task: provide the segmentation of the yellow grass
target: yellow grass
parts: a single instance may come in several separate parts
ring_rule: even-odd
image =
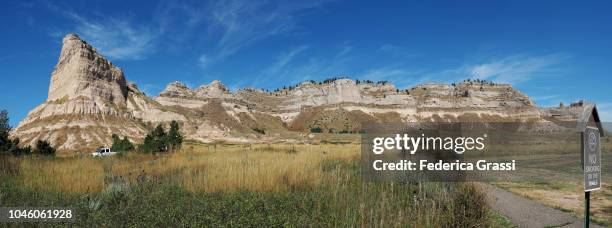
[[[223,145],[185,144],[181,152],[153,155],[133,152],[123,156],[100,158],[93,158],[86,156],[71,158],[45,159],[37,158],[21,159],[20,169],[21,185],[35,189],[47,191],[79,193],[98,192],[115,183],[136,183],[140,180],[163,181],[176,183],[193,192],[209,192],[247,190],[256,191],[285,191],[296,188],[308,188],[317,186],[322,180],[322,165],[325,160],[359,160],[359,144],[332,145],[298,145],[276,144],[240,145]]]
[[[519,195],[526,197],[556,208],[571,212],[582,217],[584,216],[584,200],[583,187],[581,182],[561,181],[563,182],[548,183],[541,185],[530,183],[518,183],[504,182],[496,183],[497,186],[504,188]],[[609,211],[612,206],[612,189],[609,184],[603,183],[601,189],[597,191],[593,191],[591,194],[590,208],[591,218],[609,225],[612,220],[612,213]]]
[[[92,159],[80,159],[77,163],[73,160],[52,160],[36,158],[21,160],[20,174],[22,177],[22,181],[25,186],[34,188],[52,191],[83,192],[93,192],[102,190],[101,184],[104,176],[102,167],[98,165]]]

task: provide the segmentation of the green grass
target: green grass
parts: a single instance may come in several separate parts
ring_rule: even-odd
[[[512,223],[509,219],[500,214],[496,212],[490,212],[489,215],[490,223],[490,227],[507,228],[513,228],[517,227],[516,225]]]

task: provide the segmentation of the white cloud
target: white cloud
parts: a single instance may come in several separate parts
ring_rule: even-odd
[[[281,55],[275,63],[271,65],[268,69],[264,70],[264,73],[269,75],[272,76],[281,73],[281,71],[286,70],[286,68],[296,55],[300,54],[308,48],[307,46],[300,46],[293,49],[287,53]]]
[[[103,54],[108,57],[115,59],[133,60],[146,58],[147,54],[153,51],[154,47],[153,43],[159,37],[161,33],[159,29],[154,27],[134,24],[129,18],[123,18],[106,16],[102,19],[87,18],[75,12],[50,4],[47,6],[52,10],[64,16],[72,21],[74,25],[70,28],[52,32],[51,35],[56,36],[59,34],[64,35],[69,32],[75,32],[92,45]]]
[[[148,21],[140,21],[136,23],[128,17],[119,17],[111,15],[99,15],[94,12],[86,15],[76,11],[72,11],[69,6],[49,2],[46,6],[53,11],[71,20],[75,24],[71,28],[58,30],[64,35],[68,32],[75,32],[92,44],[105,55],[115,59],[142,59],[155,50],[161,39],[173,42],[165,45],[166,48],[182,48],[186,42],[199,44],[192,46],[206,54],[207,66],[233,55],[245,47],[274,36],[283,35],[296,35],[297,19],[305,11],[321,7],[326,0],[320,0],[301,2],[292,1],[286,2],[267,1],[230,0],[228,1],[197,2],[183,2],[179,4],[172,1],[165,1],[159,2],[152,13],[153,17]]]
[[[301,82],[307,80],[320,80],[327,77],[352,76],[347,74],[348,64],[353,57],[346,54],[352,50],[352,47],[344,45],[336,54],[330,53],[328,57],[314,56],[305,56],[309,47],[305,45],[301,45],[279,55],[276,61],[270,64],[271,65],[258,73],[256,78],[251,85],[257,87],[265,87],[265,86],[281,77],[286,84],[292,84]]]
[[[290,2],[283,2],[279,4],[263,1],[230,0],[232,1],[219,1],[211,6],[209,12],[209,29],[210,33],[219,33],[219,41],[216,45],[216,54],[215,59],[222,59],[232,55],[244,47],[250,45],[255,42],[277,35],[286,33],[292,31],[296,26],[296,15],[306,10],[316,8],[322,4],[318,1],[304,3]]]
[[[297,55],[307,50],[308,46],[303,45],[293,48],[289,52],[283,53],[278,56],[277,60],[268,67],[261,71],[253,83],[255,85],[260,85],[264,82],[273,78],[287,78],[292,76],[296,73],[294,67],[291,63]]]
[[[467,78],[475,78],[491,80],[498,82],[516,84],[522,83],[541,76],[552,76],[562,71],[562,64],[570,57],[563,54],[551,54],[549,55],[536,56],[524,55],[515,55],[499,59],[495,59],[476,64],[463,64],[456,68],[444,69],[434,69],[412,68],[399,62],[384,67],[371,69],[358,76],[359,78],[373,80],[388,80],[400,88],[403,88],[429,82],[449,83],[454,82],[461,81]],[[396,52],[402,48],[389,44],[385,44],[378,49],[387,52]],[[542,100],[550,100],[555,97],[542,97]]]
[[[560,71],[560,64],[569,58],[567,55],[559,54],[550,54],[552,55],[534,56],[526,56],[524,55],[512,56],[476,65],[465,67],[464,68],[471,76],[481,79],[494,80],[492,81],[514,84],[524,82],[539,76],[549,76]]]
[[[89,42],[101,52],[105,55],[115,59],[125,59],[129,60],[140,59],[144,59],[153,48],[152,42],[158,35],[154,30],[144,27],[136,27],[127,20],[111,19],[103,23],[94,23],[82,18],[75,14],[78,24],[75,29],[77,33]]]

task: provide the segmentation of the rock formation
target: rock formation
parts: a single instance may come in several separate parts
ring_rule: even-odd
[[[19,125],[12,133],[12,137],[19,137],[23,143],[33,144],[39,139],[47,139],[62,152],[77,151],[83,149],[91,149],[97,146],[111,143],[108,135],[115,133],[128,136],[136,140],[143,136],[146,130],[142,124],[133,117],[133,113],[128,108],[128,97],[145,97],[134,85],[128,85],[121,69],[115,66],[101,55],[91,46],[74,34],[68,34],[63,40],[63,44],[58,62],[51,76],[49,90],[48,99],[29,113],[27,117],[21,121]]]
[[[244,142],[276,140],[309,140],[305,135],[314,129],[325,132],[359,132],[363,123],[372,122],[459,121],[509,121],[542,120],[542,111],[525,95],[508,85],[477,81],[466,81],[456,84],[426,84],[406,89],[399,89],[389,82],[358,81],[344,78],[327,80],[322,82],[307,81],[293,87],[281,89],[271,92],[248,88],[231,91],[218,80],[193,89],[180,82],[172,82],[155,98],[146,97],[135,84],[127,82],[122,70],[107,60],[92,47],[76,35],[70,34],[64,38],[59,60],[51,76],[48,100],[32,110],[12,133],[12,137],[19,137],[23,143],[33,144],[37,139],[48,139],[64,153],[77,152],[86,152],[98,146],[110,144],[110,135],[116,133],[138,143],[152,126],[175,120],[180,122],[182,131],[186,138],[205,142],[218,140]]]
[[[66,99],[69,100],[79,97],[83,97],[98,102],[111,102],[120,106],[125,106],[125,102],[127,95],[127,83],[122,70],[111,63],[102,56],[91,46],[74,34],[68,34],[63,40],[63,44],[59,60],[52,74],[47,101],[53,101]]]

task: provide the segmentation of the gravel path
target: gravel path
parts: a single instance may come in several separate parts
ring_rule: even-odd
[[[534,201],[509,192],[494,186],[488,185],[483,185],[483,187],[487,193],[487,202],[493,210],[503,215],[519,227],[583,227],[584,224],[583,219],[578,218],[566,212],[546,206]],[[589,227],[602,227],[591,222]]]

